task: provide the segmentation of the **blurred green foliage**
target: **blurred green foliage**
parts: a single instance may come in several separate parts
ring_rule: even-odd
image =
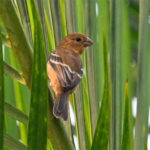
[[[0,16],[2,20],[0,31],[0,102],[0,150],[4,144],[4,149],[21,150],[19,149],[59,150],[64,149],[71,150],[75,148],[81,150],[96,150],[100,149],[107,150],[147,150],[147,139],[149,132],[148,119],[150,99],[150,67],[149,63],[150,57],[150,47],[149,43],[150,37],[150,0],[144,0],[139,1],[135,0],[82,0],[49,0],[39,1],[13,0],[9,1],[5,0],[0,0]],[[86,50],[82,57],[85,73],[81,83],[77,88],[74,94],[70,96],[70,103],[73,109],[74,114],[65,123],[60,120],[53,117],[52,110],[54,95],[52,90],[47,97],[47,92],[46,59],[49,55],[56,47],[60,40],[68,34],[73,32],[79,32],[87,35],[94,41],[94,45]],[[138,99],[137,112],[137,117],[133,116],[131,109],[133,98]],[[75,118],[75,124],[71,123]],[[132,133],[135,127],[135,135]],[[5,120],[2,119],[5,115]]]

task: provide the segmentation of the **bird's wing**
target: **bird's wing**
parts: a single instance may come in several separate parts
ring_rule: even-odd
[[[51,65],[56,72],[61,82],[64,92],[72,89],[75,88],[75,87],[80,81],[82,77],[83,73],[83,68],[82,68],[77,72],[73,71],[69,66],[70,65],[65,64],[61,58],[56,52],[57,51],[53,51],[50,56],[48,60]]]

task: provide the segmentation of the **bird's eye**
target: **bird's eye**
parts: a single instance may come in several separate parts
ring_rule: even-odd
[[[76,41],[79,42],[81,41],[81,38],[76,38]]]

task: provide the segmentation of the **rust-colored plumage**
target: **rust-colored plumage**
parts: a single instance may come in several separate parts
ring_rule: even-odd
[[[67,36],[62,40],[60,42],[57,48],[53,51],[49,57],[47,64],[47,68],[48,76],[50,80],[50,85],[53,89],[56,94],[56,100],[53,108],[53,112],[54,116],[58,118],[62,118],[63,120],[67,120],[68,116],[68,99],[69,95],[73,92],[75,88],[80,81],[82,77],[83,73],[81,55],[84,50],[84,48],[93,44],[92,40],[85,36],[85,35],[77,33],[72,33]]]

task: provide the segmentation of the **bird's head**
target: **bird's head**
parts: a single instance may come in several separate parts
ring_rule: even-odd
[[[62,40],[61,40],[58,46],[60,48],[67,48],[69,50],[73,51],[78,54],[82,54],[82,51],[83,53],[85,47],[91,46],[93,43],[93,41],[88,37],[82,34],[78,33],[73,33],[68,35]]]

